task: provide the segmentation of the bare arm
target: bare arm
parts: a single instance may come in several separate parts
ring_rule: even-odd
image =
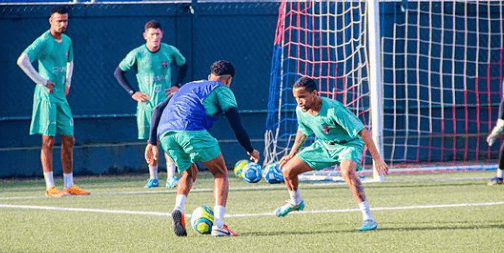
[[[297,154],[303,146],[303,145],[307,138],[307,134],[306,136],[302,131],[298,130],[296,134],[295,141],[291,149],[290,153],[286,156],[282,157],[282,159],[280,160],[280,164],[281,168],[284,164],[286,164],[288,160],[289,160]]]
[[[73,73],[74,65],[73,61],[71,61],[67,63],[66,79],[65,90],[65,95],[68,96],[71,85],[71,82]]]
[[[375,163],[375,168],[378,172],[380,175],[384,175],[388,174],[388,166],[384,161],[378,151],[370,135],[368,130],[364,128],[364,129],[359,132],[359,136],[361,137],[364,142],[366,147],[369,151]]]

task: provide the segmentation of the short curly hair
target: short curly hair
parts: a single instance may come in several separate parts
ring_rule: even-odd
[[[318,90],[317,85],[314,80],[308,77],[301,77],[293,84],[293,88],[298,88],[303,87],[309,92],[311,92],[315,90]]]
[[[235,73],[235,69],[232,63],[228,61],[221,60],[213,63],[210,68],[211,74],[213,74],[217,76],[229,75],[232,77],[234,77]]]

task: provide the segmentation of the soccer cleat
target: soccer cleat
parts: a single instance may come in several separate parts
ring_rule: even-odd
[[[158,179],[149,179],[146,185],[145,184],[145,188],[151,188],[158,187],[160,185]]]
[[[237,236],[237,233],[229,229],[227,224],[224,224],[222,228],[216,227],[218,226],[213,226],[212,229],[211,235],[215,237],[226,236]]]
[[[492,178],[488,184],[488,185],[492,185],[503,184],[503,178],[495,177],[493,178]]]
[[[284,202],[284,205],[276,209],[274,213],[275,213],[275,215],[279,217],[283,217],[287,215],[289,212],[296,211],[301,211],[303,210],[305,206],[305,203],[302,199],[301,202],[297,205],[293,204],[292,201],[293,200],[286,200],[288,201]]]
[[[65,194],[57,189],[55,186],[53,186],[45,192],[45,195],[48,197],[60,197],[65,196]]]
[[[90,195],[90,191],[85,190],[80,188],[76,185],[74,184],[72,187],[64,189],[64,191],[63,191],[65,195]]]
[[[187,236],[187,232],[185,226],[186,225],[185,221],[185,217],[183,213],[179,210],[174,210],[171,215],[172,215],[172,224],[174,231],[177,236]]]
[[[167,180],[166,184],[166,188],[174,188],[176,187],[179,180],[180,179],[176,176],[173,177]]]
[[[374,230],[378,228],[378,224],[373,220],[365,220],[362,226],[358,228],[358,231],[367,231]]]

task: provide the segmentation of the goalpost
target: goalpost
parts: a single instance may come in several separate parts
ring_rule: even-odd
[[[502,96],[504,45],[504,1],[432,1],[428,0],[412,1],[343,0],[339,1],[313,1],[282,1],[280,6],[273,53],[267,123],[265,137],[265,164],[275,162],[288,152],[293,143],[297,127],[295,112],[296,103],[292,95],[291,85],[301,76],[308,76],[317,80],[321,96],[337,99],[348,106],[365,124],[372,133],[374,139],[386,162],[394,168],[392,172],[418,172],[438,170],[459,170],[492,169],[496,167],[493,163],[498,154],[498,143],[490,149],[484,140],[496,122],[498,106]],[[361,166],[372,168],[372,158],[365,152]],[[336,174],[331,170],[325,174]]]

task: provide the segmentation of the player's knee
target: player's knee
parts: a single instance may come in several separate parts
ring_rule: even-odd
[[[75,142],[75,138],[72,136],[65,136],[67,137],[62,137],[62,144],[63,148],[73,148]]]
[[[42,142],[42,149],[52,149],[54,145],[55,140],[54,137],[47,137],[49,138],[44,138]]]

